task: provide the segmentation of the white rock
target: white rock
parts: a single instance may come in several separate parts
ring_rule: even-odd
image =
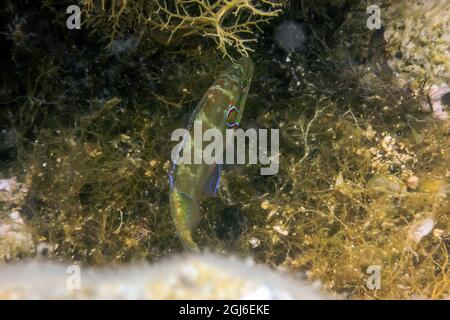
[[[434,227],[434,223],[433,219],[429,218],[426,218],[415,225],[413,226],[411,235],[414,241],[419,242],[423,237],[427,235],[432,231]]]
[[[255,239],[254,237],[250,239],[249,242],[252,247],[253,248],[257,248],[260,244],[260,240],[256,238]]]
[[[241,259],[205,254],[201,255],[184,255],[168,259],[151,265],[145,264],[124,266],[117,268],[94,269],[79,267],[80,287],[76,289],[69,288],[67,284],[69,277],[73,277],[75,273],[68,273],[68,265],[33,261],[0,266],[0,298],[5,299],[330,299],[331,297],[322,292],[320,288],[313,284],[273,270],[263,265],[250,265]],[[186,275],[190,277],[187,282]]]
[[[15,187],[17,182],[15,177],[14,177],[10,179],[0,179],[0,191],[11,192]]]

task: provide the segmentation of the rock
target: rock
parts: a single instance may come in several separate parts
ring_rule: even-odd
[[[24,184],[18,182],[16,176],[8,179],[0,179],[0,203],[5,202],[18,202],[24,199],[28,190]]]
[[[407,183],[408,188],[409,188],[413,190],[417,189],[417,188],[419,184],[419,179],[418,177],[413,175],[408,178]]]
[[[434,223],[433,219],[429,218],[427,218],[417,223],[412,227],[410,232],[410,236],[415,242],[419,242],[423,237],[427,235],[432,231],[434,227]]]
[[[450,34],[447,30],[450,30],[450,2],[446,0],[420,0],[411,2],[407,0],[391,0],[383,17],[385,28],[384,38],[387,44],[386,48],[389,55],[389,65],[396,74],[401,85],[410,84],[414,90],[419,91],[425,80],[431,85],[439,85],[443,84],[450,85]]]
[[[52,263],[32,262],[7,265],[0,267],[0,299],[160,299],[327,299],[331,297],[322,292],[319,285],[306,282],[278,272],[273,271],[264,266],[256,265],[252,262],[206,254],[201,255],[179,256],[151,265],[146,264],[125,266],[115,269],[91,269],[75,266],[70,266]]]
[[[397,195],[395,194],[401,194],[406,192],[406,187],[405,183],[394,175],[386,174],[375,174],[369,181],[366,186],[368,191],[372,193],[384,193]]]
[[[443,120],[444,121],[448,119],[448,113],[445,109],[444,103],[444,97],[447,97],[450,93],[450,86],[442,85],[444,86],[439,86],[433,85],[430,90],[429,95],[429,101],[424,102],[423,110],[424,108],[426,111],[427,104],[431,104],[432,113],[433,117],[439,120]]]
[[[34,251],[34,244],[30,230],[25,225],[18,211],[12,211],[7,218],[0,218],[0,262],[3,260],[9,260],[28,255]]]
[[[31,229],[26,225],[20,214],[20,207],[27,194],[28,190],[25,183],[18,183],[16,176],[8,179],[0,179],[0,263],[5,260],[10,260],[29,255],[33,252],[34,248],[32,233]]]

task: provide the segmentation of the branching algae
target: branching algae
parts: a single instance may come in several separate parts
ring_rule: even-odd
[[[267,22],[271,19],[278,16],[281,11],[282,1],[250,0],[212,1],[188,0],[172,1],[162,0],[137,2],[129,1],[112,1],[109,6],[106,1],[84,0],[85,12],[89,15],[88,23],[96,27],[102,24],[112,28],[111,36],[111,42],[124,32],[120,31],[129,28],[139,32],[151,29],[149,36],[158,42],[165,45],[171,45],[188,36],[196,35],[211,38],[215,41],[219,50],[226,56],[231,57],[229,49],[233,48],[241,55],[248,56],[249,51],[254,51],[248,44],[257,41],[254,37],[245,37],[251,35],[260,24]]]

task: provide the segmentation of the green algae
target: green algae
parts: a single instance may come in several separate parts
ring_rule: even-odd
[[[199,245],[214,251],[253,257],[273,267],[282,267],[292,272],[305,271],[310,279],[319,279],[326,288],[357,298],[408,298],[414,296],[441,298],[450,293],[448,253],[450,242],[450,224],[447,198],[449,144],[446,127],[418,111],[419,102],[415,96],[392,82],[391,75],[367,69],[376,66],[381,55],[368,52],[374,34],[365,28],[364,4],[354,5],[351,10],[342,0],[333,5],[343,11],[341,16],[330,14],[326,4],[304,1],[304,8],[289,15],[309,24],[312,30],[310,49],[302,55],[296,53],[290,57],[304,69],[300,84],[287,92],[293,81],[277,59],[284,59],[284,53],[267,54],[268,39],[255,45],[256,72],[242,123],[244,127],[280,128],[280,173],[274,176],[260,176],[258,166],[250,165],[225,168],[217,198],[203,203],[205,215],[195,236]],[[30,62],[1,79],[9,91],[4,93],[5,101],[16,99],[0,117],[18,132],[17,154],[21,175],[31,180],[30,190],[22,211],[33,228],[36,242],[45,241],[53,245],[57,258],[95,265],[142,260],[152,260],[181,250],[169,212],[170,133],[176,128],[184,128],[197,102],[218,74],[230,62],[222,60],[215,43],[180,37],[171,45],[157,37],[168,36],[160,30],[147,30],[134,50],[115,54],[107,49],[113,29],[103,27],[114,21],[104,14],[92,17],[88,25],[90,33],[64,38],[65,30],[58,29],[45,41],[28,43],[11,41],[10,53],[19,62],[31,57]],[[431,216],[435,222],[435,231],[417,243],[409,238],[411,227],[423,218]],[[367,267],[380,265],[383,285],[380,290],[371,290],[366,287]],[[122,27],[122,37],[141,33],[131,9],[125,12],[128,23]],[[50,16],[54,26],[61,18],[54,4],[48,3],[42,16]],[[405,189],[410,176],[419,177],[418,189]],[[53,47],[51,37],[65,39],[71,46]],[[37,19],[28,10],[18,7],[29,20]],[[70,57],[64,57],[65,49],[70,51]],[[350,10],[352,19],[345,18]]]

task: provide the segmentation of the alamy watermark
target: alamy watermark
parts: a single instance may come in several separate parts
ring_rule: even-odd
[[[377,290],[381,289],[381,266],[377,265],[371,265],[367,268],[366,273],[370,275],[366,278],[366,284],[367,288],[373,290]]]
[[[376,30],[381,29],[381,10],[379,6],[377,5],[371,5],[367,7],[367,11],[366,12],[370,15],[366,21],[366,26],[371,30],[378,29]]]
[[[248,129],[244,131],[243,129],[226,129],[226,133],[224,138],[221,130],[213,128],[208,129],[203,132],[201,121],[194,121],[194,138],[187,129],[177,129],[172,132],[171,141],[181,141],[172,149],[171,158],[173,163],[180,164],[255,164],[259,163],[267,166],[260,169],[261,175],[273,175],[279,172],[279,129],[270,129],[270,156],[268,152],[268,129]],[[210,143],[203,148],[204,142]]]
[[[66,10],[66,13],[71,15],[66,19],[66,25],[69,30],[81,29],[81,8],[77,5],[69,5]],[[377,29],[381,29],[381,8],[377,5],[368,5],[366,12],[371,15],[366,19],[366,26],[371,30]]]
[[[66,280],[66,286],[68,290],[81,290],[81,270],[80,266],[76,265],[71,265],[67,267],[66,272],[69,275]]]
[[[66,13],[71,15],[66,19],[66,25],[69,30],[80,29],[81,29],[81,10],[79,6],[77,5],[71,5],[67,7],[66,12]]]

